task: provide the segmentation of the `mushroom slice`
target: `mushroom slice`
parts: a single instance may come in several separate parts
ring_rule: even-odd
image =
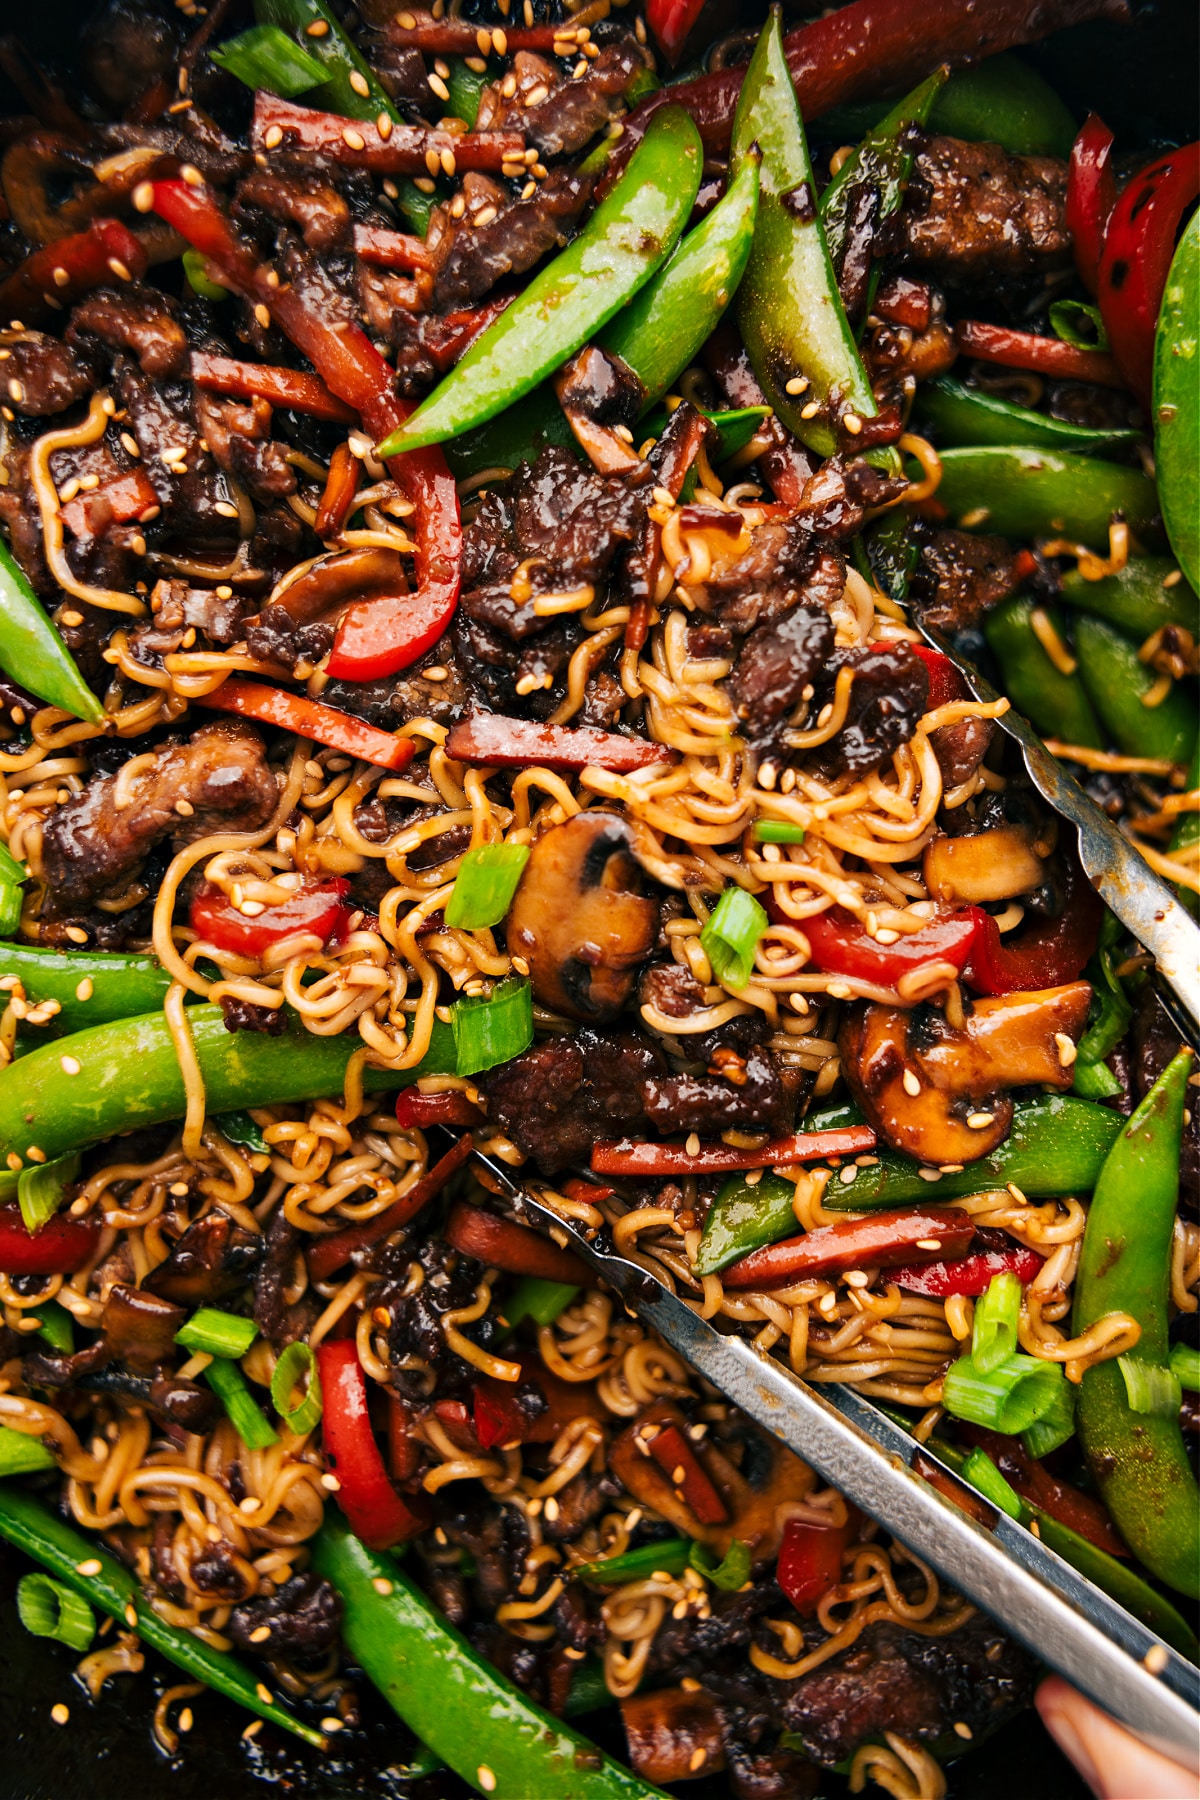
[[[838,1034],[843,1072],[854,1097],[884,1142],[933,1166],[968,1163],[990,1153],[1009,1133],[1013,1108],[1008,1089],[1040,1083],[1064,1090],[1072,1084],[1071,1056],[1063,1057],[1064,1045],[1077,1039],[1085,1026],[1092,988],[1081,981],[1046,990],[1012,993],[976,1001],[957,1029],[932,1005],[908,1010],[871,1004],[854,1009]]]
[[[726,1767],[720,1704],[712,1693],[694,1686],[690,1689],[679,1687],[638,1693],[621,1701],[622,1718],[626,1731],[630,1760],[638,1774],[656,1786],[666,1783],[681,1782],[716,1773]]]
[[[634,852],[635,832],[629,821],[619,815],[592,809],[550,829],[537,840],[511,908],[507,928],[508,950],[528,961],[535,996],[541,1004],[567,1017],[594,1024],[615,1018],[628,1000],[637,967],[649,957],[658,930],[659,904],[643,893],[641,872]]]
[[[273,591],[272,603],[281,605],[298,626],[331,616],[351,600],[374,595],[408,593],[408,585],[400,552],[379,546],[354,549],[314,559],[297,577]]]
[[[594,467],[600,474],[648,473],[647,466],[631,447],[630,429],[635,422],[645,397],[645,389],[634,371],[622,361],[589,344],[569,362],[555,379],[556,394],[574,436]]]
[[[1011,899],[1039,888],[1045,880],[1045,863],[1038,853],[1033,832],[1022,826],[1001,826],[970,835],[958,836],[939,835],[930,841],[923,855],[923,877],[930,896],[939,901],[954,904],[991,902]]]

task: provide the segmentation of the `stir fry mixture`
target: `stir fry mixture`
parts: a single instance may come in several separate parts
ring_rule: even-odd
[[[22,1620],[70,1647],[92,1694],[157,1648],[184,1671],[157,1707],[155,1735],[172,1755],[206,1686],[322,1750],[355,1724],[365,1674],[424,1742],[413,1779],[446,1763],[482,1793],[629,1796],[720,1771],[741,1800],[817,1794],[834,1770],[905,1800],[939,1800],[944,1766],[1029,1701],[1035,1667],[998,1629],[726,1402],[597,1284],[574,1252],[510,1216],[496,1162],[567,1220],[810,1381],[853,1383],[923,1442],[927,1478],[984,1519],[1011,1512],[1184,1654],[1193,1654],[1199,1499],[1184,1432],[1196,1431],[1198,1076],[1159,1002],[1151,960],[1106,911],[996,723],[1014,703],[1193,911],[1200,893],[1196,617],[1200,145],[1150,152],[1072,114],[1016,50],[1038,33],[1125,12],[1120,0],[864,0],[786,31],[779,15],[717,41],[697,0],[337,7],[320,0],[102,0],[62,84],[6,39],[0,58],[26,109],[2,122],[0,260],[0,1530],[43,1567],[21,1583]],[[562,1720],[618,1702],[633,1775]],[[978,701],[948,651],[982,666],[1005,699]]]

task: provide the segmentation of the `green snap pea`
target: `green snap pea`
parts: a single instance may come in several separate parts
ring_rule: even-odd
[[[449,103],[451,114],[462,119],[472,131],[475,126],[483,91],[495,77],[490,69],[476,70],[469,68],[462,57],[450,58],[448,64],[450,71],[447,81],[450,96]]]
[[[818,207],[832,264],[840,270],[852,227],[855,191],[867,184],[877,195],[874,229],[879,230],[900,209],[911,173],[914,153],[908,126],[925,124],[948,75],[948,67],[942,66],[888,112],[878,124],[868,131],[821,194]]]
[[[682,108],[668,107],[656,115],[624,172],[571,244],[528,284],[519,298],[496,319],[428,398],[378,449],[382,458],[443,441],[482,424],[541,383],[618,313],[666,260],[686,223],[698,190],[704,152],[696,127]]]
[[[1047,154],[1067,159],[1077,128],[1071,114],[1052,87],[1033,69],[1014,55],[1005,53],[988,57],[973,68],[953,72],[933,105],[929,123],[932,131],[974,142],[993,142],[1015,155]],[[825,114],[821,121],[822,136],[829,141],[854,142],[882,118],[886,110],[885,102],[865,101],[843,105]]]
[[[1155,671],[1138,660],[1137,646],[1105,621],[1082,613],[1075,621],[1075,643],[1082,680],[1098,716],[1117,747],[1126,755],[1160,758],[1183,764],[1189,760],[1197,740],[1197,711],[1183,684],[1175,682],[1159,705],[1143,705],[1143,698],[1159,679]]]
[[[1055,665],[1032,629],[1031,618],[1035,604],[1028,596],[1017,594],[986,615],[984,630],[986,639],[1004,674],[1003,690],[1042,735],[1096,749],[1104,749],[1105,738],[1078,673],[1066,674]],[[1063,616],[1052,606],[1042,608],[1062,635]]]
[[[944,375],[919,386],[914,407],[923,426],[930,427],[938,444],[948,447],[997,445],[1057,449],[1082,455],[1095,455],[1135,441],[1140,434],[1132,429],[1099,430],[1054,419],[1048,415],[1006,401]]]
[[[558,1800],[664,1800],[659,1791],[604,1755],[577,1732],[542,1709],[508,1681],[442,1616],[391,1556],[367,1549],[338,1517],[330,1515],[311,1545],[314,1569],[333,1583],[343,1601],[343,1637],[349,1652],[417,1737],[478,1791],[503,1800],[529,1800],[532,1795],[554,1795]]]
[[[5,542],[0,537],[0,668],[41,700],[89,723],[98,723],[105,717],[100,702],[87,686],[57,630],[37,598],[26,576]]]
[[[31,1006],[48,1000],[57,1002],[59,1008],[48,1028],[55,1036],[160,1009],[172,979],[155,957],[126,953],[52,950],[9,942],[0,943],[0,976],[18,979]]]
[[[947,449],[941,456],[943,473],[936,495],[955,524],[1025,541],[1061,535],[1107,551],[1109,526],[1114,515],[1122,514],[1140,540],[1158,536],[1158,502],[1154,484],[1140,471],[1069,453],[1013,445]]]
[[[183,1117],[187,1106],[184,1084],[165,1017],[161,1013],[110,1022],[36,1048],[0,1075],[0,1148],[23,1158],[35,1147],[51,1161],[118,1133]],[[210,1114],[336,1094],[342,1090],[346,1066],[359,1040],[346,1036],[321,1038],[305,1031],[298,1018],[290,1016],[287,1029],[278,1037],[246,1032],[229,1034],[219,1006],[192,1007],[189,1018]],[[364,1070],[364,1085],[369,1092],[404,1087],[423,1075],[454,1072],[455,1054],[451,1028],[437,1022],[425,1061],[408,1071]],[[68,1046],[80,1073],[71,1075],[63,1068],[63,1052]]]
[[[1197,443],[1200,438],[1200,368],[1197,320],[1200,315],[1200,215],[1193,214],[1176,250],[1168,276],[1156,332],[1153,389],[1156,466],[1167,536],[1192,586],[1200,588],[1200,460],[1197,456]]]
[[[1174,624],[1193,630],[1200,612],[1200,600],[1182,577],[1173,557],[1131,557],[1118,573],[1090,582],[1076,568],[1062,576],[1062,596],[1072,607],[1104,619],[1139,644],[1163,626]],[[1173,575],[1179,578],[1166,585]]]
[[[1179,1190],[1180,1147],[1192,1054],[1186,1050],[1173,1060],[1120,1133],[1098,1180],[1089,1212],[1074,1293],[1072,1330],[1079,1335],[1113,1311],[1131,1314],[1142,1330],[1134,1352],[1140,1362],[1167,1365],[1171,1254]],[[1102,1496],[1120,1532],[1141,1562],[1158,1578],[1193,1598],[1200,1596],[1200,1497],[1177,1418],[1133,1412],[1116,1360],[1093,1364],[1084,1374],[1077,1403],[1078,1433]]]
[[[347,36],[336,13],[321,0],[254,0],[254,15],[259,24],[273,24],[289,34],[304,51],[323,65],[327,80],[305,93],[304,104],[351,118],[373,121],[383,112],[396,124],[404,121],[370,65]],[[314,36],[308,31],[314,24],[325,28]]]
[[[882,591],[896,601],[907,599],[910,581],[920,557],[920,543],[912,529],[912,518],[907,508],[895,506],[851,542],[853,547],[864,545],[869,567],[860,572],[878,583]]]
[[[1196,847],[1200,842],[1200,812],[1192,810],[1181,814],[1170,839],[1169,849],[1172,856],[1186,860],[1196,863]],[[1190,792],[1200,788],[1200,740],[1198,740],[1185,778],[1186,790]],[[1200,896],[1195,891],[1180,887],[1180,897],[1193,914],[1200,913]]]

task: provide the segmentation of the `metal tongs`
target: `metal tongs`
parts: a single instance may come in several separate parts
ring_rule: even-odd
[[[997,1620],[1041,1662],[1053,1668],[1157,1751],[1191,1768],[1200,1755],[1200,1671],[1020,1525],[1001,1513],[988,1530],[927,1483],[910,1465],[916,1452],[942,1470],[951,1485],[961,1485],[955,1473],[938,1461],[936,1441],[921,1445],[869,1401],[842,1384],[814,1388],[737,1336],[725,1335],[699,1316],[643,1266],[590,1241],[573,1222],[523,1189],[497,1159],[475,1152],[518,1216],[564,1240],[626,1305],[729,1399],[933,1567],[945,1580]]]

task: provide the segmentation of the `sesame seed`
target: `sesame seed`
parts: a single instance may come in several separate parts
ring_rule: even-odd
[[[839,1172],[839,1181],[844,1185],[848,1185],[853,1182],[857,1174],[857,1169],[855,1165],[851,1164],[841,1168]]]
[[[544,1510],[544,1516],[552,1523],[558,1518],[560,1509],[559,1502],[553,1495],[545,1499]]]
[[[447,84],[442,77],[435,73],[427,75],[427,83],[432,92],[443,102],[448,102],[450,98],[450,92]]]
[[[198,169],[194,165],[186,164],[181,167],[180,173],[185,184],[195,187],[203,186],[203,177]]]
[[[331,1472],[327,1472],[322,1475],[320,1479],[322,1487],[329,1492],[335,1493],[340,1491],[341,1484],[337,1476]]]
[[[70,1055],[63,1055],[60,1059],[60,1065],[66,1074],[73,1076],[80,1073],[81,1065],[75,1057]]]
[[[916,1245],[917,1248],[928,1251],[939,1251],[942,1247],[942,1240],[935,1238],[925,1238],[927,1239],[917,1240]]]
[[[325,36],[329,30],[328,22],[323,19],[318,19],[305,28],[305,34],[314,38],[319,38]]]
[[[283,142],[283,131],[278,125],[271,125],[264,136],[264,144],[269,149],[277,148]]]
[[[331,1715],[321,1720],[321,1729],[328,1734],[333,1734],[344,1729],[344,1721],[336,1716]]]
[[[60,1702],[52,1707],[50,1715],[53,1722],[60,1726],[67,1725],[70,1715],[68,1706]]]
[[[189,1184],[185,1181],[178,1181],[171,1184],[168,1190],[173,1197],[180,1198],[186,1197],[189,1192]]]
[[[255,1719],[242,1731],[241,1736],[243,1740],[253,1740],[261,1731],[263,1723],[262,1719]],[[312,29],[310,26],[309,30],[311,34]]]
[[[549,90],[545,84],[539,83],[533,88],[529,90],[524,99],[524,104],[527,109],[535,107],[548,98]]]
[[[83,624],[85,616],[73,608],[69,608],[64,610],[60,616],[60,622],[70,628],[75,628]]]
[[[119,279],[127,282],[132,280],[132,276],[127,264],[115,257],[109,257],[107,261],[107,268]]]
[[[1071,1038],[1064,1033],[1055,1033],[1055,1042],[1060,1064],[1064,1069],[1072,1066],[1076,1060],[1077,1048]]]
[[[383,1597],[391,1596],[393,1590],[393,1585],[391,1581],[384,1577],[373,1578],[372,1585],[377,1594]]]
[[[22,383],[14,377],[8,381],[8,392],[10,397],[16,404],[20,404],[24,398],[24,388]]]
[[[269,1625],[263,1624],[249,1634],[249,1642],[253,1644],[265,1642],[271,1637],[271,1630]]]
[[[416,18],[411,12],[401,11],[396,16],[396,21],[401,28],[407,30],[412,30],[416,28]]]
[[[136,1606],[131,1600],[127,1605],[124,1611],[124,1617],[127,1624],[132,1628],[136,1628],[138,1623],[138,1616]]]
[[[14,1152],[8,1152],[6,1159],[7,1165],[11,1171],[18,1171],[23,1167],[21,1157]]]
[[[389,115],[381,112],[376,121],[376,129],[381,139],[386,142],[390,138],[393,128],[393,123]],[[385,182],[385,193],[388,186]]]
[[[355,69],[349,75],[349,86],[362,97],[367,97],[370,92],[370,86],[366,78],[359,70]]]
[[[508,47],[506,34],[502,28],[495,28],[492,33],[493,48],[496,55],[502,57],[506,55]]]
[[[181,1712],[178,1719],[178,1725],[181,1732],[187,1733],[192,1730],[194,1723],[194,1716],[190,1707],[185,1707]]]
[[[695,1773],[699,1771],[707,1759],[708,1752],[705,1746],[700,1745],[693,1750],[689,1760],[689,1771]]]
[[[274,1697],[270,1689],[263,1683],[260,1682],[256,1684],[256,1693],[259,1699],[265,1704],[272,1704]]]
[[[91,977],[84,977],[77,985],[75,992],[76,999],[84,1003],[91,998],[94,991],[94,985]],[[86,942],[86,933],[83,933],[84,938]]]
[[[252,1515],[261,1509],[261,1500],[254,1496],[248,1496],[239,1501],[239,1509],[243,1514]]]
[[[697,1133],[693,1132],[688,1135],[685,1146],[686,1152],[690,1157],[697,1157],[700,1151],[700,1140]]]
[[[851,1270],[845,1274],[844,1279],[847,1286],[857,1289],[866,1288],[869,1284],[869,1278],[865,1271],[859,1270]]]
[[[483,227],[493,222],[497,216],[497,208],[490,204],[485,206],[474,216],[472,223],[478,227]]]
[[[973,1737],[973,1733],[971,1727],[964,1721],[956,1721],[953,1727],[955,1734],[965,1741],[970,1741]]]
[[[1006,1186],[1007,1191],[1014,1200],[1019,1204],[1027,1204],[1025,1193],[1013,1182],[1008,1182]]]
[[[940,1178],[940,1170],[926,1167],[921,1167],[918,1171],[919,1177],[928,1182],[937,1182]]]
[[[456,161],[453,151],[449,149],[441,151],[440,163],[443,173],[448,177],[454,177],[456,173]]]
[[[492,36],[490,31],[482,27],[477,30],[476,41],[481,56],[486,57],[491,53],[492,43]]]
[[[134,188],[132,198],[135,209],[142,213],[146,213],[153,209],[154,201],[154,188],[152,183],[148,181],[143,181]]]
[[[968,1116],[967,1123],[969,1128],[977,1130],[984,1129],[993,1123],[995,1115],[990,1112],[976,1112]]]
[[[431,147],[426,151],[425,158],[426,166],[430,176],[435,177],[440,173],[441,167],[440,159],[437,151]]]
[[[256,321],[264,330],[269,328],[271,324],[271,315],[266,305],[260,302],[254,306],[254,316]]]
[[[905,1068],[902,1078],[902,1084],[905,1092],[912,1097],[918,1096],[921,1091],[920,1081],[914,1071]]]
[[[479,1766],[477,1770],[477,1784],[484,1792],[489,1793],[493,1792],[497,1784],[497,1779],[491,1768],[484,1764]]]
[[[344,143],[354,151],[363,151],[365,147],[365,140],[359,132],[349,127],[344,127],[341,134]]]
[[[215,503],[214,510],[221,516],[228,518],[237,518],[239,514],[237,506],[227,501],[219,501]]]
[[[39,1147],[30,1145],[26,1153],[30,1160],[41,1164],[47,1162],[47,1157],[46,1152]]]
[[[816,416],[820,409],[819,404],[815,401],[811,401],[801,409],[800,417],[806,420]]]
[[[809,386],[809,378],[802,376],[797,376],[790,379],[785,385],[785,392],[790,395],[798,395],[804,392]]]
[[[863,421],[856,413],[848,412],[843,416],[842,422],[846,431],[852,435],[859,435],[863,428]]]
[[[1143,1658],[1143,1664],[1152,1675],[1160,1675],[1168,1665],[1168,1655],[1162,1645],[1154,1644],[1148,1648]]]

